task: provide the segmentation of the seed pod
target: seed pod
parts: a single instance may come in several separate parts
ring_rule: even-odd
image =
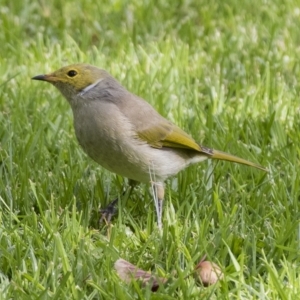
[[[196,267],[195,270],[195,275],[204,286],[208,286],[214,284],[218,281],[223,278],[223,274],[219,266],[214,263],[209,261],[205,261],[205,256]]]

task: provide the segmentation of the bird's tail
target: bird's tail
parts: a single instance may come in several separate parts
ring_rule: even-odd
[[[267,172],[269,171],[265,168],[259,165],[246,160],[238,157],[221,151],[208,148],[201,146],[201,150],[205,153],[209,155],[210,158],[215,159],[228,161],[246,165],[249,166],[254,167],[263,171]]]

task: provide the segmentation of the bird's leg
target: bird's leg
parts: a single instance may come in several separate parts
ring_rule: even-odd
[[[105,208],[101,209],[100,208],[101,217],[99,221],[99,223],[102,223],[104,221],[108,224],[109,224],[112,218],[117,212],[117,205],[119,198],[118,196],[117,198],[110,202]],[[137,182],[133,181],[134,180],[129,180],[129,190],[128,197],[129,197],[134,187],[136,186]],[[125,189],[122,193],[121,197],[122,197],[127,194],[128,189]]]
[[[157,221],[158,227],[161,231],[162,227],[162,214],[163,208],[164,190],[164,184],[161,182],[152,182],[152,186],[153,194],[155,205],[157,216]]]

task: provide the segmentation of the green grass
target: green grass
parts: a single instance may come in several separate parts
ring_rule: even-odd
[[[133,1],[109,0],[99,1],[13,1],[1,0],[0,5],[0,273],[0,299],[296,299],[300,293],[300,184],[299,167],[300,141],[299,92],[300,64],[299,7],[296,1],[239,1],[235,0]],[[90,63],[106,69],[131,91],[145,98],[163,115],[193,135],[202,144],[240,156],[268,167],[268,174],[243,166],[220,162],[206,162],[190,168],[167,182],[162,235],[157,232],[155,211],[148,186],[140,185],[119,204],[119,211],[110,231],[98,224],[98,210],[122,193],[124,179],[104,170],[85,155],[75,139],[70,106],[53,86],[30,80],[33,75],[45,73],[74,62]],[[156,274],[170,279],[155,295],[148,288],[122,283],[113,269],[113,264],[120,257]],[[192,276],[186,277],[205,254],[222,268],[225,276],[222,282],[208,288],[200,287]]]

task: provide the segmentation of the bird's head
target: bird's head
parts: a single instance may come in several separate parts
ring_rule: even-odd
[[[73,98],[78,95],[82,95],[90,90],[94,87],[100,82],[107,78],[112,78],[106,71],[90,65],[86,64],[73,64],[64,67],[54,72],[47,74],[42,75],[38,75],[32,78],[34,80],[39,80],[48,82],[52,84],[60,90],[62,94],[66,97],[68,101],[72,101]]]

